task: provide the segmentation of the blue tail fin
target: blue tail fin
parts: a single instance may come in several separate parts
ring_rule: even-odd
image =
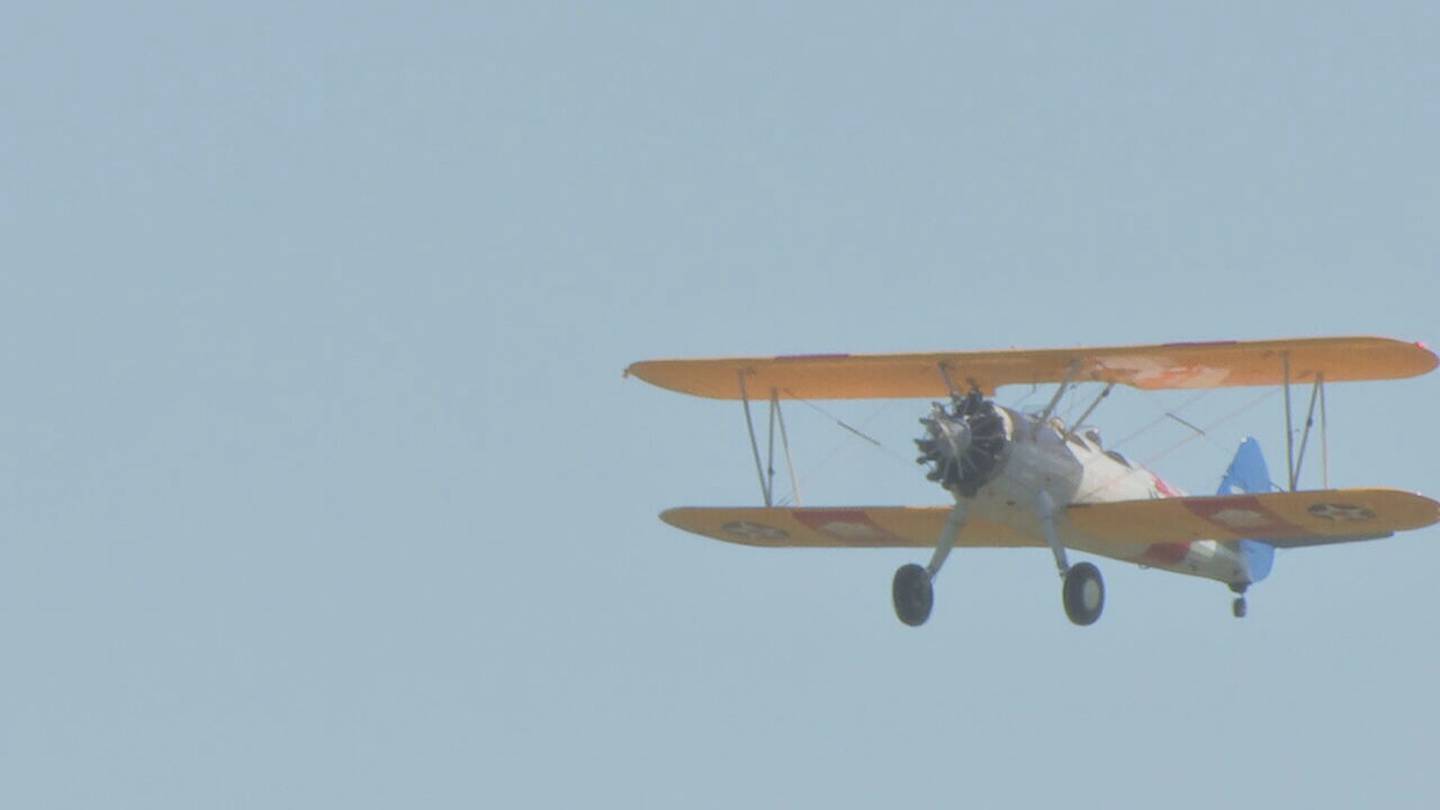
[[[1264,457],[1257,440],[1251,437],[1243,441],[1229,467],[1222,478],[1217,494],[1228,495],[1238,490],[1250,494],[1259,494],[1269,492],[1273,489]],[[1257,582],[1267,577],[1273,567],[1274,547],[1264,542],[1247,539],[1239,541],[1240,551],[1247,564],[1250,582]]]

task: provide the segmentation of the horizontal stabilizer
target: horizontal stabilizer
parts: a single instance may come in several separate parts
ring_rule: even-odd
[[[661,387],[698,396],[722,399],[742,399],[741,378],[749,398],[761,401],[771,398],[789,399],[936,398],[950,393],[941,366],[956,385],[967,391],[972,385],[989,395],[1002,385],[1059,383],[1063,381],[1117,383],[1141,389],[1192,389],[1283,384],[1287,357],[1291,383],[1311,382],[1322,372],[1326,382],[1393,379],[1416,376],[1435,369],[1440,360],[1424,345],[1380,337],[1328,337],[1263,341],[1235,341],[1087,348],[858,355],[843,354],[753,358],[655,360],[633,363],[625,372]]]

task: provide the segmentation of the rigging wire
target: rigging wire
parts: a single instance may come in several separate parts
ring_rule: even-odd
[[[1198,438],[1203,438],[1223,453],[1227,451],[1217,442],[1210,435],[1215,429],[1249,411],[1277,394],[1277,390],[1272,389],[1261,393],[1236,409],[1192,433],[1165,449],[1141,461],[1139,466],[1147,468],[1189,443]],[[1084,501],[1100,493],[1128,475],[1127,471],[1106,479],[1091,489],[1076,497],[1075,501]],[[1155,425],[1165,419],[1163,414],[1160,420],[1156,420]],[[1182,408],[1192,403],[1187,402]]]
[[[1019,400],[1007,406],[1010,409],[1018,412],[1026,402],[1038,392],[1040,386],[1037,384],[1031,384],[1029,391]]]
[[[1066,394],[1066,400],[1068,403],[1065,407],[1065,412],[1063,420],[1067,425],[1070,425],[1074,414],[1077,409],[1081,405],[1082,401],[1079,395],[1080,386],[1085,383],[1077,382],[1070,386]]]
[[[1276,390],[1268,390],[1204,427],[1199,427],[1177,415],[1210,395],[1216,389],[1203,389],[1192,395],[1175,408],[1164,410],[1151,406],[1160,413],[1151,421],[1112,445],[1114,450],[1144,435],[1168,420],[1178,422],[1193,431],[1181,440],[1145,459],[1141,464],[1148,467],[1197,439],[1202,439],[1223,453],[1227,450],[1209,434],[1216,428],[1247,412],[1275,395]],[[877,449],[907,470],[912,468],[912,461],[864,430],[883,413],[897,405],[900,400],[888,400],[855,425],[810,400],[797,397],[787,391],[791,399],[805,405],[823,416],[844,431]],[[814,469],[821,470],[834,469],[830,462],[848,447],[843,441],[828,452]],[[1032,385],[1027,393],[1010,408],[1017,411],[1039,391],[1040,385]],[[1069,402],[1067,417],[1072,414],[1078,401],[1076,390],[1079,386],[1071,386],[1068,396]],[[1111,486],[1120,476],[1102,483],[1082,497],[1089,497]],[[775,502],[777,506],[785,506],[793,502],[795,495],[793,491]]]
[[[1157,417],[1137,430],[1114,443],[1111,449],[1118,449],[1134,439],[1140,437],[1168,419],[1175,419],[1176,415],[1207,396],[1211,393],[1213,389],[1204,389],[1189,397],[1179,406],[1172,409],[1161,411]],[[1147,401],[1151,408],[1155,408],[1154,404]]]
[[[1190,435],[1147,459],[1144,463],[1148,465],[1158,461],[1197,438],[1203,438],[1218,450],[1224,453],[1230,452],[1216,441],[1210,434],[1215,428],[1245,413],[1277,394],[1277,390],[1268,390],[1253,398],[1245,404],[1225,415],[1198,432]]]
[[[786,393],[792,401],[801,403],[821,414],[847,433],[864,441],[909,470],[913,469],[914,462],[896,450],[867,433],[864,429],[883,413],[896,405],[900,401],[894,400],[886,401],[874,410],[856,426],[850,423],[812,401],[797,397],[787,389]],[[830,463],[839,454],[850,446],[842,442],[828,451],[815,468],[818,472],[834,468]],[[793,501],[794,491],[776,502],[776,506],[785,506]],[[819,473],[810,474],[807,480],[813,482]]]

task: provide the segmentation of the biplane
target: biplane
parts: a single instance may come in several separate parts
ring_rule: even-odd
[[[1326,447],[1325,386],[1330,383],[1408,378],[1432,371],[1440,360],[1423,344],[1376,337],[1323,337],[1282,340],[1185,343],[1092,348],[859,355],[814,355],[759,358],[653,360],[631,364],[625,374],[680,393],[741,402],[765,505],[760,507],[689,507],[666,510],[659,517],[675,527],[726,542],[769,547],[907,547],[932,549],[928,564],[906,563],[893,575],[892,596],[897,618],[906,625],[921,626],[932,613],[935,580],[954,547],[1049,547],[1061,579],[1061,602],[1070,621],[1083,627],[1099,619],[1106,601],[1103,579],[1093,562],[1070,563],[1071,550],[1218,581],[1234,592],[1232,611],[1237,618],[1246,615],[1245,591],[1270,573],[1276,550],[1382,538],[1440,522],[1440,503],[1418,494],[1386,488],[1329,489],[1307,490],[1297,488],[1319,402],[1321,446]],[[939,398],[921,419],[918,461],[950,496],[946,506],[850,507],[776,506],[773,497],[776,417],[787,462],[790,455],[781,402],[786,400]],[[1284,486],[1274,483],[1256,439],[1241,442],[1214,495],[1188,496],[1104,443],[1087,421],[1118,384],[1146,391],[1280,385],[1285,395],[1286,475]],[[1054,384],[1057,388],[1043,410],[1024,412],[997,404],[994,397],[1001,386]],[[1071,425],[1055,415],[1063,396],[1081,383],[1097,383],[1100,391]],[[762,463],[751,407],[752,398],[769,400],[769,471]],[[1311,392],[1303,429],[1296,426],[1291,387],[1308,384]]]

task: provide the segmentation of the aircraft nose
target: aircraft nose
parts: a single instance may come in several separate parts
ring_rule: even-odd
[[[952,411],[935,402],[930,414],[920,419],[926,434],[915,442],[922,453],[916,462],[934,465],[925,477],[960,495],[972,496],[995,472],[1002,460],[1007,438],[1005,418],[990,402],[976,396],[957,401]]]
[[[943,441],[939,444],[943,452],[949,459],[959,459],[969,447],[972,437],[971,429],[966,421],[944,418],[937,420],[937,428]]]

